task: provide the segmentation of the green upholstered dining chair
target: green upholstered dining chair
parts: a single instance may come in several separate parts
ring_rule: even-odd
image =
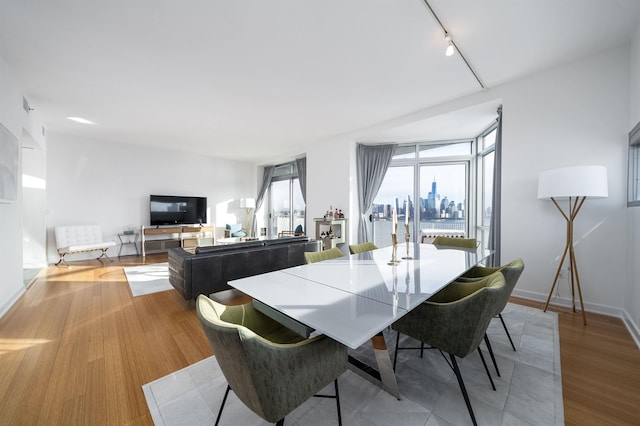
[[[488,281],[489,275],[467,282],[463,282],[453,281],[429,298],[427,302],[438,302],[458,300],[471,294],[486,285]],[[490,342],[486,333],[483,337],[498,377],[502,377],[501,376],[493,350]],[[487,367],[482,351],[478,347],[478,351],[492,388],[495,392],[496,388],[491,375]],[[421,342],[420,348],[399,348],[402,349],[420,349],[420,356],[422,359],[425,348],[425,343]],[[472,281],[475,285],[469,285]],[[395,368],[395,360],[394,362],[394,370]],[[505,289],[504,293],[508,292]]]
[[[378,248],[374,243],[370,242],[366,242],[364,243],[352,245],[349,245],[350,254],[354,254],[366,252],[378,249]]]
[[[504,275],[507,289],[500,304],[496,309],[494,316],[497,316],[500,320],[506,333],[513,350],[516,351],[516,348],[503,318],[502,313],[515,286],[524,269],[524,261],[520,258],[519,258],[499,267],[489,267],[477,266],[472,268],[460,277],[455,280],[459,282],[472,282],[490,275],[499,271]]]
[[[398,332],[394,360],[395,367],[399,348],[400,333],[407,335],[436,349],[449,354],[450,365],[455,374],[468,410],[474,425],[477,424],[473,410],[455,357],[463,358],[472,352],[477,350],[481,357],[486,373],[490,375],[479,346],[485,334],[489,324],[505,290],[505,279],[501,273],[496,273],[473,283],[449,286],[437,293],[429,300],[421,304],[394,323],[391,327]]]
[[[463,248],[475,248],[479,245],[475,238],[462,238],[441,236],[437,236],[433,241],[432,244],[438,246],[443,246]]]
[[[275,422],[279,425],[284,424],[284,417],[312,396],[335,397],[338,411],[338,424],[342,424],[337,379],[347,369],[347,347],[323,335],[305,339],[269,317],[254,309],[252,303],[233,306],[221,305],[202,294],[197,298],[197,314],[228,385],[215,424],[219,424],[225,403],[231,389],[250,410],[269,422]],[[314,395],[334,381],[335,395]]]
[[[337,258],[344,256],[344,255],[340,249],[336,247],[330,249],[321,251],[313,252],[305,252],[304,254],[305,260],[307,264],[314,263],[326,260]]]

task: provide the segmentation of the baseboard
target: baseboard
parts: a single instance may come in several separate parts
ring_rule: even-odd
[[[636,323],[633,320],[626,310],[624,312],[623,320],[625,324],[636,344],[640,350],[640,329]]]
[[[619,308],[616,308],[604,305],[589,303],[585,303],[585,311],[595,313],[611,316],[623,319],[623,310]],[[526,299],[538,301],[545,303],[549,294],[545,294],[533,292],[514,289],[512,293],[513,296],[520,297]],[[570,308],[572,307],[572,300],[567,297],[562,297],[556,296],[551,299],[550,304],[553,305]],[[579,304],[577,306],[579,309]]]
[[[22,287],[0,308],[0,318],[4,317],[4,316],[26,291],[26,288]]]
[[[627,312],[623,309],[599,304],[589,303],[585,303],[585,311],[614,317],[621,319],[638,347],[640,350],[640,329]],[[522,290],[514,289],[512,293],[513,296],[531,300],[538,301],[542,303],[546,303],[548,294],[539,293]],[[572,299],[565,297],[561,297],[555,296],[550,302],[549,304],[569,308],[572,308]]]

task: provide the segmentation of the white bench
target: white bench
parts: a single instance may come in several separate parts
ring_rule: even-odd
[[[57,249],[61,259],[55,265],[63,264],[69,266],[65,260],[65,256],[69,254],[97,251],[101,251],[100,255],[97,259],[104,257],[108,259],[107,250],[112,247],[116,247],[116,243],[112,241],[103,241],[101,229],[99,225],[79,225],[77,226],[59,226],[54,228]]]

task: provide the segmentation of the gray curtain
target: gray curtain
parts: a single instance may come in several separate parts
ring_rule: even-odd
[[[494,179],[493,186],[492,209],[489,234],[488,249],[495,251],[489,262],[491,266],[501,266],[501,184],[502,130],[502,105],[497,110],[498,115],[495,141],[494,162]]]
[[[274,166],[266,166],[264,169],[262,183],[256,201],[256,207],[254,211],[257,211],[262,205],[265,196],[271,182],[272,177],[274,172]],[[254,213],[251,228],[252,234],[250,235],[256,236],[260,236],[255,232],[257,229],[257,221],[256,216]]]
[[[303,199],[306,204],[306,157],[302,158],[296,159],[296,164],[298,173],[298,177]]]
[[[356,159],[357,159],[358,197],[360,215],[358,231],[358,242],[363,243],[371,240],[369,229],[367,225],[368,215],[375,197],[382,183],[397,144],[369,145],[357,144]]]

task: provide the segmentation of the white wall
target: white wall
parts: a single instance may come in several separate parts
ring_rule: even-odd
[[[22,279],[22,252],[20,214],[20,202],[21,194],[19,189],[18,201],[11,203],[0,203],[0,272],[0,314],[4,313],[13,302],[24,290]],[[22,97],[19,86],[4,61],[0,57],[0,121],[14,137],[20,138],[22,134],[22,117],[21,113]]]
[[[307,216],[306,223],[307,235],[315,238],[315,223],[312,219],[323,217],[331,206],[335,209],[342,209],[348,224],[349,229],[358,217],[354,217],[350,208],[350,187],[348,183],[355,179],[355,173],[351,174],[350,164],[351,158],[349,154],[349,143],[339,139],[325,141],[310,147],[307,152],[307,189],[306,212]],[[338,247],[346,254],[348,253],[349,235],[347,235],[347,243]]]
[[[640,207],[627,208],[628,232],[629,238],[627,246],[627,265],[628,275],[627,284],[624,293],[624,307],[627,318],[627,323],[635,325],[635,338],[640,347],[640,289],[638,288],[640,284],[640,262],[637,261],[640,257]],[[629,131],[640,121],[640,30],[639,28],[632,41],[630,51],[630,110],[628,126]]]
[[[513,294],[544,301],[548,295],[565,241],[565,221],[550,201],[538,200],[536,196],[538,175],[541,171],[564,166],[594,164],[607,166],[609,176],[609,198],[601,200],[587,200],[575,223],[576,255],[587,309],[622,316],[627,267],[622,241],[626,241],[626,157],[629,99],[629,49],[621,46],[578,61],[416,113],[388,124],[402,125],[411,120],[416,121],[497,99],[503,100],[503,180],[502,197],[503,217],[502,230],[503,262],[522,256],[526,268]],[[351,134],[329,144],[321,143],[308,152],[308,206],[311,214],[316,215],[329,203],[349,201],[350,180],[356,178],[353,163],[347,163],[343,169],[328,166],[337,155],[353,156],[358,135]],[[567,279],[563,279],[560,286],[558,303],[566,302],[570,296]],[[354,210],[349,212],[351,235],[357,235],[355,203]]]
[[[149,194],[207,196],[211,223],[215,223],[217,236],[221,237],[226,223],[244,223],[244,210],[239,208],[239,198],[256,196],[256,168],[253,164],[213,158],[183,152],[148,148],[126,144],[84,139],[50,132],[48,136],[47,163],[47,196],[49,248],[48,253],[49,262],[57,261],[53,231],[54,226],[95,223],[101,225],[105,239],[118,242],[117,234],[130,224],[138,227],[149,224]],[[135,253],[133,247],[126,245],[123,254]],[[108,253],[114,256],[119,252],[117,247]],[[87,256],[76,255],[67,257],[71,260]]]
[[[640,28],[638,28],[631,43],[630,50],[630,115],[629,128],[631,128],[640,121]]]
[[[577,217],[574,227],[574,243],[585,303],[589,309],[619,314],[623,303],[623,288],[626,277],[626,262],[622,250],[615,250],[626,237],[625,207],[626,191],[626,132],[628,108],[628,49],[618,48],[520,81],[502,88],[504,101],[503,214],[503,261],[519,256],[525,259],[526,268],[516,293],[534,298],[547,297],[564,246],[565,222],[551,202],[536,200],[537,176],[541,171],[565,166],[597,164],[608,167],[609,198],[601,200],[588,200]],[[568,278],[560,282],[559,295],[565,299],[570,297]]]
[[[18,186],[17,201],[8,203],[0,203],[0,317],[4,314],[24,291],[22,268],[23,261],[22,252],[22,231],[21,210],[23,196],[22,185],[22,142],[24,129],[41,129],[42,125],[35,112],[29,116],[22,108],[22,92],[18,82],[13,75],[4,60],[0,56],[0,123],[18,140],[20,147],[19,151]],[[41,134],[36,137],[36,142],[43,143],[45,138]]]

